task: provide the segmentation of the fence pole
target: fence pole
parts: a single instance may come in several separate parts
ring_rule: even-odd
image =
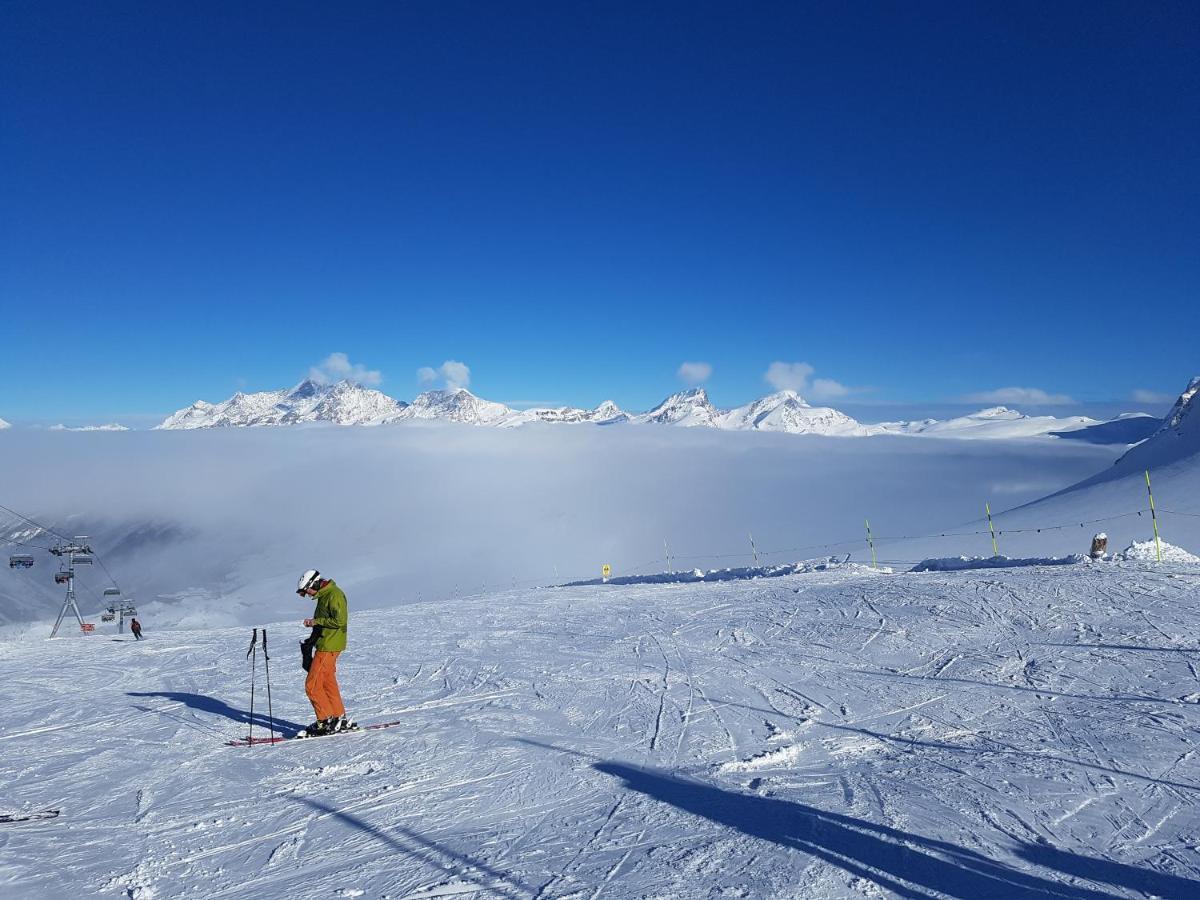
[[[876,554],[871,531],[869,520],[865,520],[866,524],[866,528],[867,540],[871,550],[872,568],[877,568]]]
[[[673,572],[671,559],[671,555],[668,542],[666,538],[664,538],[664,548],[667,567],[667,572],[669,573]]]
[[[1160,564],[1162,561],[1161,544],[1159,530],[1157,523],[1155,504],[1151,487],[1151,483],[1149,471],[1145,470],[1145,477],[1149,498],[1150,508],[1155,538],[1157,559]]]
[[[759,565],[759,559],[757,551],[755,546],[754,539],[752,533],[749,533],[750,544],[752,549],[752,553],[755,565]]]
[[[995,531],[990,510],[990,503],[985,501],[985,510],[986,510],[993,548],[994,556],[999,556],[999,554]]]

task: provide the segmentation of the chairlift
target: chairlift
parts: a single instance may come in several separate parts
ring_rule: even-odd
[[[125,607],[124,614],[132,617],[137,615],[137,611],[135,607],[131,605]]]
[[[68,572],[57,572],[54,576],[54,580],[56,584],[68,584],[71,576]]]
[[[101,614],[101,622],[111,622],[115,620],[116,616],[115,612],[105,612]]]
[[[73,557],[73,565],[92,565],[94,559],[90,556],[82,555],[78,555]]]
[[[20,554],[10,556],[9,561],[10,568],[29,568],[33,566],[35,561],[33,556],[24,554]]]
[[[121,591],[116,588],[108,588],[103,591],[103,597],[117,597],[121,596]]]

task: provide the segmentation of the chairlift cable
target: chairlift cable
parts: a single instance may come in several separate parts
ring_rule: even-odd
[[[64,541],[70,541],[71,539],[29,517],[22,514],[0,503],[0,510],[3,510],[41,529],[45,532],[53,535]]]

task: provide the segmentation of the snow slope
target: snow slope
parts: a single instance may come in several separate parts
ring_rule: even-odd
[[[1150,472],[1160,536],[1190,553],[1200,555],[1200,414],[1197,410],[1200,377],[1192,380],[1154,435],[1125,452],[1113,465],[1103,467],[1093,475],[1048,496],[994,516],[1001,554],[1033,557],[1087,552],[1093,532],[1104,531],[1109,534],[1111,550],[1154,537],[1145,473]],[[906,561],[947,554],[938,550],[948,539],[884,542],[887,556]],[[990,553],[990,537],[986,522],[979,518],[948,530],[955,533],[975,532],[958,540],[971,543],[971,553]]]
[[[350,646],[338,665],[347,704],[364,721],[401,721],[391,730],[275,746],[230,749],[223,743],[249,731],[249,629],[148,633],[141,644],[107,635],[9,645],[0,657],[0,680],[11,687],[0,723],[2,813],[58,808],[56,820],[0,826],[0,888],[9,897],[251,898],[400,897],[939,897],[1022,900],[1200,896],[1199,684],[1191,661],[1200,642],[1200,593],[1194,572],[1154,567],[1068,566],[885,576],[838,568],[758,581],[513,591],[352,615]],[[296,651],[299,613],[271,628],[273,713],[285,733],[308,721]],[[265,734],[264,695],[254,708],[255,734]]]
[[[1104,444],[1124,444],[1131,445],[1146,439],[1156,432],[1162,421],[1145,413],[1125,413],[1110,421],[1064,431],[1050,431],[1050,435],[1055,437]]]
[[[914,422],[884,422],[875,427],[887,432],[935,437],[974,439],[1016,439],[1042,436],[1056,432],[1066,432],[1093,427],[1100,424],[1097,420],[1082,416],[1059,418],[1051,416],[1029,416],[1003,406],[998,406],[953,419],[941,421],[930,419]]]

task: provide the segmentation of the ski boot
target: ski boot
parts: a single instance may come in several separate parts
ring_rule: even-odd
[[[305,738],[321,736],[329,733],[327,724],[329,720],[316,720],[304,729],[297,733],[296,738]]]

